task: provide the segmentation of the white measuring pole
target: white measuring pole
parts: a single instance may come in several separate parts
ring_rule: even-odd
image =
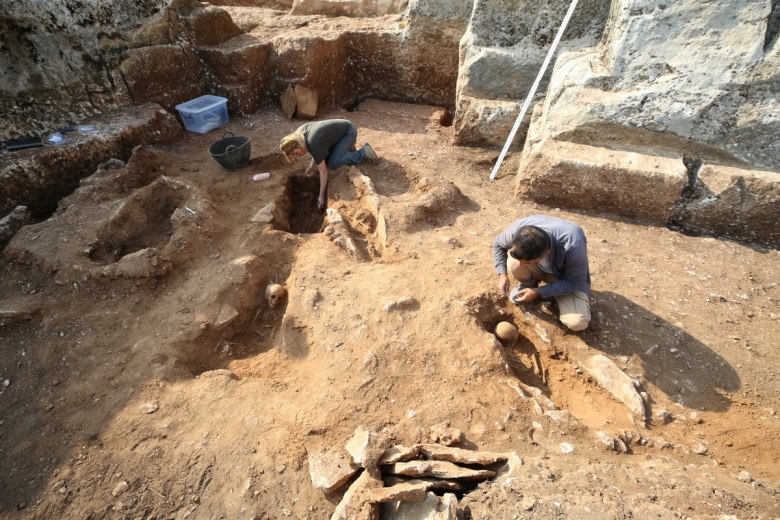
[[[565,29],[570,19],[577,4],[578,0],[573,0],[565,16],[556,36],[527,97],[500,155],[490,175],[490,181],[494,179],[511,144],[533,98],[544,74],[550,62]]]

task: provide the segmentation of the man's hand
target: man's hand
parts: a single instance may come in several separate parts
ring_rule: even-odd
[[[539,289],[534,288],[528,288],[520,290],[516,294],[514,300],[517,303],[530,303],[540,297]]]
[[[503,273],[499,274],[498,287],[499,292],[503,295],[507,295],[509,291],[509,280],[507,274]]]

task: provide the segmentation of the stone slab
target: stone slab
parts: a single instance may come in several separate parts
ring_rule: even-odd
[[[523,155],[516,183],[516,192],[520,197],[549,205],[602,213],[609,213],[641,220],[648,223],[662,225],[666,223],[688,180],[687,167],[683,164],[682,157],[678,158],[609,149],[562,141],[547,140]]]

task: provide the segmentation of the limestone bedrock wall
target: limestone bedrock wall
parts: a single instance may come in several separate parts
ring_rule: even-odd
[[[570,4],[570,0],[475,0],[467,29],[460,42],[455,118],[454,122],[456,143],[466,145],[503,145],[536,78]],[[556,52],[556,57],[565,51],[592,47],[599,40],[606,26],[610,0],[581,0],[574,15],[571,19]],[[535,102],[541,102],[544,98],[552,66],[542,80],[535,96]],[[516,138],[517,143],[522,144],[531,117],[527,117]]]
[[[4,121],[0,138],[18,136],[18,131],[45,131],[31,122],[46,113],[53,120],[76,121],[118,106],[123,102],[117,98],[117,86],[110,72],[113,42],[124,40],[130,40],[137,27],[160,16],[171,0],[144,0],[136,2],[114,2],[110,0],[48,0],[44,2],[22,1],[0,1],[0,120]]]
[[[365,0],[359,1],[351,0],[294,0],[291,11],[292,15],[302,15],[321,14],[329,16],[381,16],[389,14],[398,14],[403,12],[406,8],[408,4],[408,0]]]
[[[517,183],[518,192],[522,197],[587,210],[609,209],[610,213],[640,218],[657,224],[673,224],[684,231],[742,237],[779,247],[780,239],[772,231],[778,216],[780,153],[780,111],[776,102],[780,94],[780,48],[777,43],[780,4],[771,0],[678,1],[614,0],[604,36],[596,46],[562,53],[557,60],[543,104],[536,107],[523,152]],[[646,193],[637,197],[622,197],[638,184],[646,187]],[[706,179],[699,176],[702,166],[712,165]],[[597,174],[606,170],[613,174],[600,178]],[[551,180],[566,190],[551,188]],[[676,194],[671,185],[683,188]],[[756,235],[756,228],[768,228]]]
[[[278,97],[291,82],[320,90],[323,105],[346,104],[371,96],[398,101],[409,101],[453,107],[457,72],[457,47],[471,11],[471,0],[325,0],[301,2],[224,0],[218,3],[263,8],[265,13],[253,14],[239,27],[227,9],[194,0],[148,0],[129,6],[105,0],[56,0],[51,2],[21,1],[0,3],[0,23],[3,29],[0,41],[0,139],[50,131],[111,110],[151,101],[176,114],[175,105],[206,93],[227,97],[230,115],[241,115],[278,103]],[[334,9],[340,9],[365,22],[339,24]],[[291,13],[296,4],[300,10],[317,14],[296,16]]]

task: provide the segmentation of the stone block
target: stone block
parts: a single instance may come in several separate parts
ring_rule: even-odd
[[[523,154],[516,183],[516,192],[520,197],[549,205],[602,213],[609,213],[637,219],[656,225],[665,225],[687,182],[687,170],[681,158],[674,158],[596,147],[563,141],[547,140]]]
[[[300,119],[312,119],[316,117],[318,104],[318,95],[317,91],[297,84],[294,88],[296,107],[296,117]]]
[[[780,211],[780,173],[745,169],[714,164],[705,164],[700,169],[693,186],[692,195],[681,201],[673,212],[669,222],[674,226],[692,234],[709,234],[760,243],[773,248],[780,248],[780,228],[776,225]]]
[[[309,469],[311,480],[315,487],[327,493],[333,492],[342,486],[358,472],[360,468],[353,464],[350,456],[342,448],[338,448],[327,451],[318,451],[310,454],[308,458]]]
[[[309,15],[322,15],[334,17],[341,16],[360,17],[383,16],[389,14],[398,14],[403,12],[408,4],[407,0],[373,0],[369,2],[361,0],[294,0],[291,12],[294,16]]]
[[[292,85],[289,85],[281,95],[280,98],[281,108],[283,113],[287,119],[291,119],[295,113],[296,109],[296,102],[295,91]]]

